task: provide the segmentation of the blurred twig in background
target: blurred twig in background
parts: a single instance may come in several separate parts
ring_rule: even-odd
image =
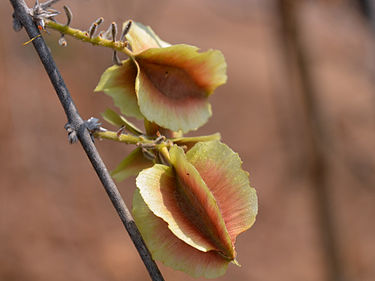
[[[77,109],[54,61],[45,43],[31,17],[28,13],[28,8],[23,0],[10,0],[15,12],[14,17],[23,25],[31,39],[35,39],[32,42],[45,68],[54,87],[60,101],[65,111],[70,127],[75,130],[80,141],[99,178],[102,183],[116,210],[131,238],[149,273],[152,280],[156,281],[160,281],[164,280],[156,264],[152,259],[150,254],[135,224],[130,212],[124,202],[118,190],[102,160],[93,142],[84,122],[79,114]]]
[[[330,189],[327,176],[329,172],[326,149],[327,141],[327,136],[323,118],[319,105],[312,75],[308,66],[308,55],[302,44],[297,13],[299,1],[291,0],[281,0],[276,2],[278,3],[278,8],[282,29],[285,53],[289,58],[290,63],[294,63],[296,68],[299,87],[298,92],[300,92],[305,114],[300,125],[304,130],[306,135],[306,145],[303,158],[307,163],[308,171],[308,175],[314,195],[314,203],[316,210],[316,214],[319,224],[319,228],[321,235],[321,241],[324,249],[326,270],[327,274],[327,281],[339,281],[346,280],[345,275],[340,257],[340,251],[333,216],[333,211],[330,205]]]
[[[371,25],[375,33],[375,2],[372,0],[355,0],[358,2],[360,10],[361,10],[363,15],[369,20]]]
[[[362,186],[374,188],[375,184],[375,177],[373,172],[375,167],[373,161],[362,155],[358,155],[350,152],[347,152],[344,160],[348,166],[351,172],[360,182]],[[371,0],[353,0],[353,4],[357,4],[358,8],[366,22],[371,30],[375,39],[375,1]],[[369,69],[370,78],[374,87],[375,87],[375,45],[370,41],[366,55],[367,65]],[[375,108],[375,91],[372,96],[374,105]],[[372,115],[375,117],[375,114]]]

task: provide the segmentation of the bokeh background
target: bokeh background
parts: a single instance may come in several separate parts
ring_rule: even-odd
[[[55,6],[69,5],[74,14],[72,26],[87,30],[93,20],[101,16],[105,18],[105,28],[113,21],[120,23],[130,18],[150,25],[162,39],[172,43],[188,43],[206,50],[210,48],[220,49],[226,57],[229,77],[227,84],[219,88],[211,98],[214,113],[208,124],[192,135],[222,132],[223,140],[239,153],[259,195],[259,214],[254,227],[239,236],[237,244],[238,258],[243,267],[230,265],[227,274],[217,280],[282,281],[375,281],[375,26],[374,1],[344,0],[319,1],[287,0],[203,0],[158,1],[142,0],[65,0]],[[69,145],[64,127],[66,118],[45,72],[31,44],[22,46],[28,39],[24,31],[13,33],[11,22],[12,7],[8,1],[0,1],[0,280],[60,281],[92,281],[149,280],[146,270],[79,144]],[[50,47],[59,68],[83,117],[99,116],[108,107],[113,107],[109,97],[93,92],[101,73],[112,64],[110,50],[85,44],[68,38],[68,48],[58,46],[58,34],[52,31],[44,36]],[[106,141],[96,141],[97,147],[111,170],[133,147]],[[166,280],[195,280],[183,273],[172,270],[159,264]],[[132,179],[118,185],[129,208],[135,185]],[[65,23],[63,15],[56,18]]]

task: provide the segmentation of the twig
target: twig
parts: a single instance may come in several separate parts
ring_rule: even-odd
[[[128,134],[119,134],[116,132],[110,131],[98,131],[93,133],[94,137],[101,139],[106,139],[129,144],[136,144],[140,143],[145,144],[152,144],[156,141],[151,139],[146,139],[141,136],[136,136]],[[216,140],[220,140],[221,137],[219,133],[215,133],[215,134],[203,136],[187,137],[172,138],[169,140],[173,143],[183,144],[193,142],[202,142]]]
[[[90,37],[90,33],[82,31],[78,29],[73,28],[69,26],[60,24],[46,19],[45,27],[56,30],[63,34],[71,36],[77,39],[82,41],[91,43],[91,44],[110,48],[124,53],[130,57],[134,56],[130,50],[126,48],[127,42],[111,40],[106,39],[99,36],[94,37]]]
[[[68,90],[42,37],[40,36],[32,42],[38,54],[53,85],[66,114],[70,127],[76,130],[78,138],[90,161],[104,187],[118,214],[130,236],[149,273],[152,280],[156,281],[160,281],[164,280],[156,264],[153,260],[135,224],[130,212],[126,206],[115,184],[112,179],[92,141],[90,134],[87,129],[83,120],[79,114]],[[40,34],[32,19],[27,13],[28,8],[23,0],[10,0],[15,12],[14,16],[20,21],[25,28],[30,38],[34,38]]]

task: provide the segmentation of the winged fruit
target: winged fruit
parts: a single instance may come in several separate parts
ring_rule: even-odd
[[[224,274],[230,262],[236,263],[236,253],[234,244],[238,235],[253,225],[257,212],[257,198],[255,190],[249,183],[248,175],[241,167],[242,162],[237,154],[224,144],[218,141],[211,141],[198,143],[185,154],[182,148],[175,145],[169,150],[171,166],[156,164],[152,167],[144,170],[139,174],[136,181],[137,187],[133,200],[133,215],[142,235],[154,258],[175,269],[184,271],[195,277],[214,278]]]

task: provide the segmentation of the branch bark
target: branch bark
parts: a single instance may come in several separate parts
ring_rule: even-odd
[[[156,281],[160,281],[164,280],[159,269],[153,259],[142,238],[129,210],[125,204],[119,192],[97,150],[86,127],[85,123],[79,114],[70,94],[60,73],[42,36],[37,37],[40,33],[28,12],[28,8],[24,0],[10,0],[14,10],[14,15],[22,24],[30,38],[35,38],[32,42],[48,75],[67,116],[68,123],[77,133],[78,138],[101,182],[135,246],[144,264],[147,269],[152,280]]]

